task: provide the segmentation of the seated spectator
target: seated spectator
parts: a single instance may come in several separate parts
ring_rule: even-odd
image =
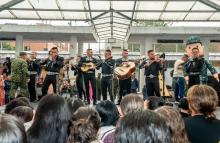
[[[100,119],[99,115],[95,109],[88,107],[80,107],[73,115],[70,127],[70,134],[68,139],[68,143],[99,143],[99,140],[97,140],[97,133],[100,127]]]
[[[5,113],[9,113],[15,108],[21,106],[26,106],[32,108],[30,104],[29,103],[28,99],[24,97],[18,97],[20,98],[16,98],[12,100],[6,105],[5,109]]]
[[[32,126],[28,129],[27,133],[28,143],[63,143],[67,142],[68,134],[68,128],[69,122],[71,118],[71,113],[68,105],[66,101],[60,96],[53,96],[47,95],[41,99],[37,108],[35,116],[33,122]]]
[[[185,118],[189,116],[190,116],[190,114],[188,102],[186,98],[181,98],[183,99],[180,99],[178,106],[180,108],[180,112],[182,117]]]
[[[82,100],[76,97],[70,97],[72,98],[68,98],[67,101],[68,104],[72,114],[72,116],[74,112],[79,108],[83,106],[84,106],[84,104]]]
[[[219,143],[220,141],[220,121],[215,118],[214,111],[215,111],[218,104],[218,99],[216,91],[212,88],[206,85],[193,85],[188,91],[187,95],[187,99],[189,104],[189,108],[191,112],[192,117],[187,117],[185,121],[186,130],[188,135],[189,141],[192,143]]]
[[[181,116],[181,115],[178,110],[177,110],[170,106],[164,106],[160,107],[155,110],[160,116],[164,118],[169,126],[170,126],[171,130],[171,143],[189,143],[186,132],[185,127],[184,121]]]
[[[115,142],[118,143],[171,143],[171,139],[170,130],[169,126],[166,124],[165,119],[164,119],[154,112],[149,110],[144,110],[146,111],[138,111],[130,113],[124,116],[119,122],[115,132],[115,137],[116,135]]]
[[[165,105],[165,100],[161,97],[153,96],[149,96],[147,100],[145,100],[144,105],[146,109],[153,110],[157,109],[157,108]]]
[[[214,113],[216,117],[216,119],[220,120],[220,100],[219,100],[217,108],[214,112]],[[220,98],[220,95],[218,95],[218,98]]]
[[[129,94],[122,98],[122,100],[120,104],[120,111],[121,116],[123,116],[131,112],[139,110],[143,110],[144,108],[144,102],[142,98],[136,94]]]
[[[20,106],[15,108],[8,114],[10,114],[18,118],[24,125],[26,130],[32,125],[32,122],[31,122],[33,118],[33,109],[29,107],[25,106]]]
[[[96,105],[96,109],[99,114],[99,115],[101,119],[101,127],[98,132],[98,139],[102,141],[104,143],[113,143],[114,141],[114,135],[110,136],[108,136],[109,134],[113,133],[114,133],[116,124],[119,118],[119,114],[118,110],[116,106],[112,101],[106,100],[105,101],[101,101],[100,103]],[[109,137],[107,138],[106,138],[107,136]]]
[[[0,142],[3,143],[27,143],[27,139],[25,129],[22,123],[17,119],[11,115],[5,114],[0,114]]]

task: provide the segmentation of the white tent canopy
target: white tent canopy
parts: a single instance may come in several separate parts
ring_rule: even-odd
[[[59,21],[57,20],[66,21],[84,21],[89,22],[92,27],[97,38],[101,40],[103,39],[114,38],[121,40],[126,40],[130,34],[130,28],[133,23],[141,21],[169,21],[173,22],[178,21],[185,21],[204,22],[208,21],[213,22],[220,22],[220,0],[0,0],[0,19],[27,20],[50,20]]]

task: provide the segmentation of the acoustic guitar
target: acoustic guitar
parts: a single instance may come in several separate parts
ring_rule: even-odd
[[[114,72],[120,80],[124,80],[130,78],[135,71],[135,63],[133,62],[128,62],[124,63],[120,66],[115,68],[114,71]]]
[[[84,63],[81,67],[81,71],[84,72],[88,72],[90,70],[95,68],[95,65],[91,62],[87,63]]]

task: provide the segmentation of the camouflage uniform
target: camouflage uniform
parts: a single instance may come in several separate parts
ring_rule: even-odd
[[[19,93],[24,96],[29,96],[28,88],[27,84],[28,78],[29,80],[28,68],[27,61],[23,60],[25,59],[19,58],[17,58],[13,60],[11,66],[11,85],[10,96],[14,98],[15,96],[15,94],[19,87],[20,87],[20,91]]]
[[[189,76],[189,86],[188,88],[192,86],[192,85],[199,84],[207,84],[208,78],[207,69],[209,69],[209,71],[213,74],[217,73],[216,69],[206,60],[204,58],[198,59],[192,59],[192,58],[185,64],[184,69],[184,76]],[[193,80],[195,81],[192,81]]]

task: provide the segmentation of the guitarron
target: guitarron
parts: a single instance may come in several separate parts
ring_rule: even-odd
[[[128,62],[123,64],[121,65],[123,66],[116,67],[114,70],[114,72],[120,80],[124,80],[130,78],[131,76],[135,71],[135,63],[133,62]]]
[[[83,72],[87,72],[91,69],[95,68],[95,65],[91,62],[89,63],[84,63],[81,67],[81,71]]]

